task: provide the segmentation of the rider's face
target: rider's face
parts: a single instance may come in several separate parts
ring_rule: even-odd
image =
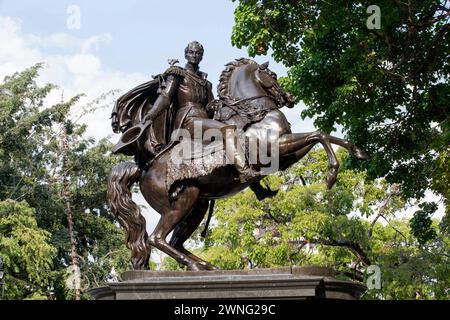
[[[189,46],[189,47],[185,55],[187,61],[192,64],[197,65],[200,63],[203,57],[203,54],[201,49],[199,46],[193,45],[195,46]]]

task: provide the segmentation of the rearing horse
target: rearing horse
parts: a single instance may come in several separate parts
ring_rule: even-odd
[[[126,243],[132,251],[132,262],[135,269],[147,268],[151,245],[172,257],[179,263],[187,266],[189,270],[209,270],[215,267],[186,250],[183,245],[201,223],[208,209],[208,204],[212,200],[231,196],[262,179],[264,175],[258,175],[244,183],[238,178],[239,172],[230,164],[219,165],[206,174],[184,179],[180,176],[176,196],[173,193],[173,189],[167,186],[167,174],[173,164],[170,160],[171,152],[161,152],[145,172],[132,162],[124,162],[113,168],[108,184],[108,202],[113,213],[126,231]],[[303,158],[318,142],[323,146],[328,156],[329,172],[326,180],[329,189],[336,181],[339,164],[331,144],[342,146],[359,159],[364,160],[368,158],[365,153],[350,142],[318,131],[307,133],[292,133],[287,119],[279,109],[284,106],[292,107],[294,103],[292,96],[283,90],[277,81],[276,75],[268,69],[268,64],[260,65],[249,59],[239,59],[228,64],[226,69],[222,72],[218,89],[219,99],[214,102],[216,118],[228,124],[236,125],[241,135],[250,141],[261,141],[276,142],[280,170],[284,170]],[[138,206],[132,201],[130,189],[133,184],[138,182],[145,199],[161,216],[156,228],[149,237],[146,231],[146,224]],[[259,170],[264,166],[258,157],[252,168]],[[172,239],[167,243],[166,236],[173,231]]]

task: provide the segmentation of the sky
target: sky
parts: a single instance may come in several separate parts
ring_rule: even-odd
[[[0,82],[6,76],[41,62],[46,64],[37,83],[54,83],[61,88],[52,92],[46,101],[48,105],[60,101],[62,95],[67,99],[79,93],[85,94],[76,107],[74,114],[90,101],[111,90],[119,90],[124,93],[139,84],[149,80],[151,76],[163,72],[168,66],[167,59],[177,59],[184,65],[184,49],[187,43],[194,40],[201,42],[206,50],[200,69],[209,74],[208,78],[216,89],[219,76],[225,64],[237,58],[248,56],[245,48],[239,49],[231,46],[231,35],[236,4],[230,0],[149,1],[144,0],[111,1],[101,0],[79,1],[51,0],[0,0]],[[108,136],[113,143],[120,137],[111,133],[109,115],[116,96],[107,100],[107,107],[85,117],[79,121],[88,125],[87,135],[100,139]],[[301,119],[300,114],[305,105],[300,104],[292,109],[282,109],[292,126],[293,133],[314,131],[313,119]],[[286,68],[273,60],[270,56],[254,58],[259,63],[270,61],[269,68],[280,76],[286,75]],[[155,225],[159,215],[148,207],[143,211],[150,232]],[[140,195],[134,198],[140,204],[146,204]],[[434,199],[429,193],[427,199]]]
[[[231,34],[233,23],[233,14],[236,4],[229,0],[208,1],[204,0],[178,1],[106,1],[102,0],[88,1],[23,0],[19,1],[0,0],[0,42],[9,44],[0,48],[0,79],[7,75],[30,66],[38,62],[44,62],[48,65],[41,73],[41,82],[52,82],[62,87],[66,98],[79,93],[86,93],[86,98],[81,101],[80,106],[108,91],[118,89],[123,93],[163,71],[168,67],[167,59],[174,58],[184,64],[184,48],[189,41],[196,40],[204,44],[205,54],[200,68],[209,74],[209,78],[215,89],[220,74],[226,63],[236,58],[247,56],[245,49],[238,49],[231,46]],[[85,121],[88,125],[88,135],[98,138],[111,134],[108,120],[110,108],[89,116]],[[300,122],[300,109],[286,110],[293,126],[304,132],[313,130],[312,121]],[[270,68],[280,76],[285,75],[286,71],[283,65],[275,63],[270,56],[255,58],[259,63],[270,61]],[[80,23],[75,27],[70,22],[73,16],[73,6],[79,10]],[[50,101],[61,98],[61,92],[55,91]]]

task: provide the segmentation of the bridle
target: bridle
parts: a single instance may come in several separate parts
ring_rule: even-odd
[[[282,108],[285,104],[286,101],[283,97],[283,91],[277,82],[276,78],[269,74],[270,78],[274,81],[272,82],[270,87],[262,85],[263,89],[271,94],[264,94],[246,98],[239,99],[235,99],[229,95],[222,96],[221,99],[225,104],[233,110],[237,112],[238,111],[234,108],[240,104],[244,104],[245,105],[249,102],[264,98],[271,99],[275,104],[277,108]],[[262,70],[260,71],[266,70],[259,67],[255,70]],[[257,75],[257,81],[261,81]]]
[[[277,103],[278,106],[280,100],[275,97],[270,95],[257,95],[259,96],[250,97],[237,100],[236,100],[228,105],[234,106],[240,103],[243,103],[258,99],[263,98],[269,98],[273,100]]]

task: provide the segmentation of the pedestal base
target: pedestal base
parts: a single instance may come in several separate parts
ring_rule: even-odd
[[[92,299],[99,300],[161,299],[295,299],[342,299],[349,300],[358,299],[367,290],[366,286],[358,282],[344,281],[337,280],[332,269],[320,267],[288,267],[273,269],[233,270],[176,272],[172,271],[129,271],[122,274],[122,281],[89,290]]]

